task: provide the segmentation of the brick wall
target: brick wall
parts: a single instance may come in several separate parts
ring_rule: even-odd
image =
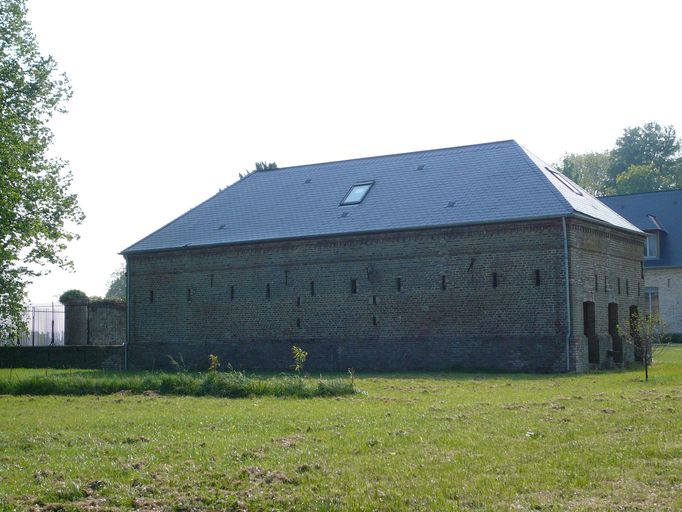
[[[476,368],[539,371],[566,371],[566,309],[562,221],[550,220],[417,231],[165,252],[129,256],[133,315],[129,360],[131,368],[165,364],[167,354],[181,354],[205,368],[208,353],[216,353],[235,367],[285,369],[291,364],[290,346],[295,342],[310,352],[309,369],[343,370],[347,368],[374,369]],[[571,369],[584,370],[581,341],[574,336]],[[571,251],[581,251],[589,240],[572,235]],[[597,264],[585,257],[583,261],[575,259],[572,275],[579,276],[583,265]],[[603,267],[611,274],[621,262],[620,258],[606,259]],[[610,244],[596,244],[597,250],[611,250]]]
[[[126,307],[125,303],[119,301],[101,300],[90,302],[89,307],[88,315],[89,329],[88,327],[89,338],[88,343],[94,345],[117,345],[125,342],[126,332]]]
[[[119,345],[125,343],[126,335],[126,304],[120,301],[103,299],[89,301],[82,301],[65,304],[65,345]]]
[[[584,335],[583,302],[590,301],[595,305],[595,328],[599,343],[599,367],[610,364],[608,352],[614,349],[612,336],[608,334],[608,303],[617,304],[618,321],[623,329],[628,326],[630,306],[636,306],[640,312],[644,310],[644,283],[641,273],[642,249],[642,238],[636,235],[630,235],[595,224],[574,220],[569,223],[569,237],[572,317],[573,321],[573,334],[571,346],[577,370],[582,372],[588,368],[588,348],[587,339]],[[631,345],[623,344],[623,357],[626,364],[634,360],[634,349]]]

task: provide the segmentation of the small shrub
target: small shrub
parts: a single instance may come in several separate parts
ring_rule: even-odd
[[[208,371],[212,373],[216,373],[218,372],[221,365],[220,364],[218,356],[212,354],[210,355],[209,356],[209,364]]]
[[[180,372],[187,372],[188,370],[183,358],[182,354],[179,354],[178,359],[180,360],[177,360],[170,355],[167,355],[170,365],[175,371]]]
[[[87,294],[80,290],[72,289],[65,292],[59,297],[59,301],[61,304],[80,303],[85,303],[89,301]]]
[[[292,349],[292,353],[294,361],[293,369],[299,376],[303,370],[305,361],[307,360],[308,353],[299,347],[293,344]]]
[[[349,375],[351,383],[351,387],[353,390],[355,389],[354,382],[355,371],[354,368],[348,368],[347,371]]]

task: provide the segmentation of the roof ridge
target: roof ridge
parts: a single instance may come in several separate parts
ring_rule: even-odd
[[[402,152],[351,158],[336,160],[331,160],[327,161],[281,167],[273,169],[254,170],[251,174],[266,172],[287,170],[296,169],[307,167],[327,165],[364,160],[370,160],[382,158],[403,156],[424,153],[430,153],[460,149],[473,149],[478,147],[508,143],[519,144],[513,139],[506,139],[502,140],[481,143],[431,149]]]
[[[635,196],[649,194],[656,194],[670,192],[682,192],[682,188],[674,188],[676,189],[661,190],[655,191],[639,192],[631,193],[619,194],[600,196],[599,199],[604,198],[627,197],[631,196]]]
[[[545,186],[548,187],[552,194],[559,199],[566,208],[567,206],[567,214],[570,214],[576,211],[572,204],[566,198],[548,178],[543,171],[533,160],[530,155],[544,164],[548,167],[551,164],[548,164],[521,145],[515,142],[515,148],[522,156],[531,169],[539,173]]]

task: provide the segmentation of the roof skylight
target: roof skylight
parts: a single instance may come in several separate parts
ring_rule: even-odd
[[[341,206],[348,205],[358,204],[362,202],[367,194],[374,183],[373,181],[369,182],[357,183],[353,185],[340,204]]]

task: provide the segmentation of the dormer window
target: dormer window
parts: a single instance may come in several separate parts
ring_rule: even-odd
[[[652,234],[647,234],[647,236],[644,247],[644,258],[649,259],[659,258],[659,237],[657,233]]]
[[[357,204],[361,203],[364,199],[367,194],[374,183],[373,180],[369,182],[357,183],[353,185],[340,204],[341,206]]]

